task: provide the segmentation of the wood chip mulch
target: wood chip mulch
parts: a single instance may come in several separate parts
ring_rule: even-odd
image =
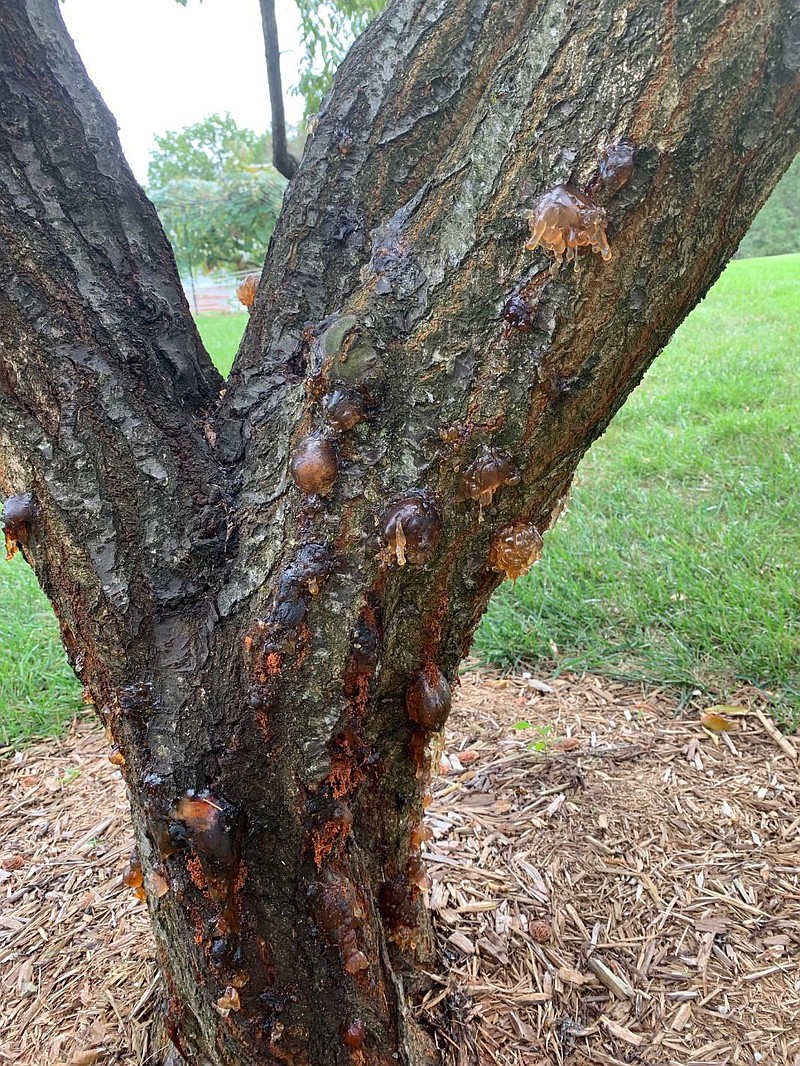
[[[463,679],[427,818],[435,836],[427,845],[433,885],[429,898],[444,959],[421,1006],[450,1061],[461,1066],[582,1066],[587,1063],[652,1066],[800,1066],[800,739],[781,737],[766,716],[760,693],[745,689],[732,701],[748,713],[732,717],[733,733],[705,728],[693,706],[679,713],[674,698],[592,678],[563,678],[547,684],[527,675],[502,680],[472,672]],[[25,1066],[153,1063],[147,1020],[158,1001],[145,909],[121,883],[130,843],[124,788],[98,729],[82,721],[63,739],[0,755],[0,1061]]]

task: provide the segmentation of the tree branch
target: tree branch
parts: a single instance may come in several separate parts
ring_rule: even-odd
[[[280,52],[277,26],[274,7],[274,0],[260,0],[260,4],[264,37],[270,101],[272,117],[272,133],[273,161],[277,171],[290,180],[297,170],[298,160],[288,151],[280,63]]]
[[[254,592],[251,610],[264,612],[274,589],[262,580],[282,562],[276,546],[336,535],[340,566],[331,595],[342,608],[334,629],[321,629],[296,694],[329,684],[347,654],[350,622],[378,585],[394,629],[387,635],[382,694],[394,698],[425,654],[453,666],[499,577],[486,571],[490,533],[520,516],[544,530],[582,454],[603,429],[680,321],[712,284],[793,155],[800,107],[795,53],[782,42],[789,0],[769,0],[755,30],[743,2],[728,2],[720,21],[716,1],[697,4],[677,32],[667,6],[617,20],[609,4],[592,19],[555,1],[438,5],[398,0],[355,46],[337,78],[297,175],[273,242],[262,293],[225,401],[232,439],[239,416],[247,412],[250,427],[232,443],[243,449],[242,491],[263,506],[241,512],[244,553],[228,594],[228,609]],[[587,185],[604,142],[615,136],[631,136],[637,145],[633,179],[608,205],[612,261],[581,251],[581,272],[550,275],[551,254],[526,252],[526,215],[536,198],[565,180]],[[311,515],[287,478],[287,443],[312,430],[327,433],[320,397],[333,389],[341,367],[358,353],[373,366],[376,383],[368,423],[343,445],[338,489]],[[422,575],[383,579],[376,558],[376,524],[392,495],[413,488],[431,490],[442,503],[445,528],[439,560]],[[466,469],[489,444],[514,456],[525,487],[504,493],[490,526],[456,498]],[[501,317],[506,296],[516,291],[531,301],[530,331],[511,330]],[[471,77],[469,93],[447,82],[450,57],[459,51]],[[442,607],[429,632],[419,625],[434,598]],[[422,87],[449,85],[438,105]],[[661,41],[660,61],[653,67],[652,40]],[[320,663],[326,680],[310,676]],[[625,65],[609,59],[625,51]]]
[[[182,291],[172,254],[156,215],[124,162],[113,120],[89,80],[63,24],[56,0],[8,0],[0,10],[0,279],[0,480],[5,493],[32,492],[36,515],[29,556],[62,621],[68,645],[116,649],[107,658],[123,671],[133,637],[144,642],[140,619],[186,596],[196,596],[205,579],[197,571],[198,557],[217,551],[223,525],[219,469],[204,424],[222,383],[202,347]]]

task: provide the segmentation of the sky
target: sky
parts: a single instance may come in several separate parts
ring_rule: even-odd
[[[238,124],[261,132],[270,126],[270,114],[259,0],[189,0],[185,7],[173,0],[62,0],[61,12],[90,76],[117,120],[123,149],[138,180],[145,181],[153,135],[183,128],[216,112],[230,112]],[[288,122],[299,123],[303,110],[302,100],[287,91],[297,81],[296,66],[300,53],[297,10],[291,0],[277,0],[276,11],[282,55],[282,70]]]

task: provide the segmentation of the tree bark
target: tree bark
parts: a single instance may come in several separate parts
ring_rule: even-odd
[[[419,856],[429,748],[448,710],[448,688],[502,572],[531,561],[567,493],[574,469],[679,323],[712,284],[798,147],[800,37],[792,0],[762,0],[757,17],[743,0],[591,5],[552,0],[396,0],[356,44],[340,71],[288,192],[242,346],[225,389],[202,351],[158,220],[122,160],[112,123],[72,48],[53,0],[8,0],[0,14],[0,481],[6,494],[30,494],[34,511],[16,537],[57,610],[66,647],[123,760],[159,959],[169,991],[168,1027],[179,1055],[197,1063],[418,1064],[436,1061],[433,1046],[409,1012],[432,949]],[[610,261],[581,246],[578,268],[554,270],[551,250],[526,250],[528,211],[563,183],[607,211]],[[609,142],[633,146],[632,172],[597,162]]]

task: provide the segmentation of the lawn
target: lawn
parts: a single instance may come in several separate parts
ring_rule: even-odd
[[[526,661],[538,669],[594,670],[608,675],[724,694],[743,680],[774,690],[783,715],[797,719],[800,697],[800,369],[797,340],[800,305],[800,255],[734,261],[706,299],[685,322],[608,430],[581,463],[568,514],[547,538],[543,561],[528,577],[503,588],[494,599],[478,633],[476,648],[481,657],[503,667]]]
[[[231,367],[239,342],[248,320],[248,314],[210,315],[198,315],[197,326],[207,350],[220,372],[227,377]]]
[[[54,733],[81,708],[81,689],[67,662],[60,642],[57,622],[29,567],[19,553],[11,563],[0,561],[0,718],[0,746],[29,737]]]
[[[800,705],[800,384],[796,338],[800,296],[800,255],[734,261],[703,303],[689,317],[609,429],[580,465],[570,510],[546,540],[545,557],[531,575],[498,592],[478,633],[475,649],[485,661],[503,667],[525,662],[542,671],[577,669],[723,695],[743,679],[775,692],[779,717],[797,716]],[[57,645],[57,627],[26,566],[17,560],[0,569],[0,743],[55,729],[80,706],[80,692]],[[247,315],[201,316],[197,326],[218,367],[227,374]]]

